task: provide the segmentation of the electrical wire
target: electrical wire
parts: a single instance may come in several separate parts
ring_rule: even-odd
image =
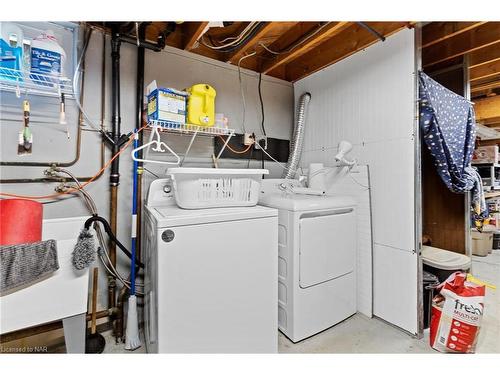
[[[265,128],[265,115],[263,99],[261,87],[262,79],[262,73],[259,73],[258,88],[259,99],[260,103],[261,111],[261,129],[263,133],[264,136],[267,136]]]
[[[220,45],[214,46],[216,45],[210,45],[206,43],[203,35],[200,39],[200,43],[206,47],[215,50],[221,50],[226,49],[229,47],[235,46],[239,46],[239,43],[244,41],[245,37],[250,34],[259,23],[254,21],[247,25],[243,31],[232,41],[228,43]],[[224,41],[228,39],[227,37]]]
[[[264,106],[261,87],[262,81],[262,73],[259,73],[258,88],[258,92],[261,110],[261,129],[263,133],[264,136],[267,137],[265,126],[265,115]],[[261,153],[261,167],[263,170],[265,166],[265,162],[264,153]]]
[[[314,177],[322,173],[325,173],[325,176],[330,173],[333,172],[334,169],[330,167],[325,167],[312,173],[309,177],[310,178]],[[348,166],[343,166],[344,168],[348,168],[347,174],[356,184],[365,189],[369,190],[371,188],[368,186],[366,186],[357,181],[352,175],[351,171],[352,167]]]
[[[229,144],[226,145],[226,149],[227,148],[232,152],[236,154],[243,154],[247,152],[248,152],[255,142],[251,143],[253,144],[247,145],[249,146],[245,149],[243,150],[235,150],[229,146]],[[221,140],[225,142],[226,141],[222,136],[218,136]]]
[[[280,55],[286,53],[288,53],[292,51],[305,42],[317,34],[330,23],[326,22],[322,24],[312,32],[308,34],[289,47],[284,50],[278,51],[274,51],[264,44],[265,43],[259,42],[258,44],[262,47],[268,52],[275,55]]]
[[[0,196],[5,196],[18,198],[33,199],[33,200],[48,199],[59,197],[59,196],[73,193],[90,184],[108,168],[117,157],[133,142],[134,138],[134,134],[132,134],[126,144],[90,179],[80,186],[82,187],[72,188],[67,191],[54,193],[54,194],[40,196],[18,195],[19,194],[6,193],[0,192]],[[139,132],[149,126],[145,125],[136,132]]]
[[[256,55],[255,51],[247,55],[242,56],[238,61],[237,67],[238,69],[238,77],[243,108],[242,117],[242,129],[245,134],[246,132],[245,124],[246,118],[246,102],[245,98],[243,85],[241,71],[241,62],[245,59],[250,57]]]
[[[268,153],[265,149],[261,148],[259,148],[262,152],[266,154],[270,159],[279,165],[279,166],[285,170],[289,169],[287,167],[287,166],[277,160]],[[292,172],[295,172],[299,169],[296,169],[296,170]]]
[[[151,174],[153,176],[157,178],[161,178],[160,177],[159,175],[155,173],[143,166],[142,168],[147,172]]]

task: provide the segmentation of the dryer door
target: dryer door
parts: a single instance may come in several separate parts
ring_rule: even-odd
[[[300,258],[299,262],[300,286],[304,288],[310,287],[336,278],[348,274],[354,270],[356,252],[355,221],[355,213],[353,208],[333,211],[327,214],[313,214],[311,213],[303,215],[300,220]]]

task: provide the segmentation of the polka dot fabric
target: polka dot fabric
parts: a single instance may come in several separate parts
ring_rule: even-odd
[[[473,106],[469,101],[446,88],[422,72],[419,72],[420,120],[420,124],[423,134],[423,138],[434,159],[434,163],[442,180],[450,190],[456,193],[464,193],[472,190],[472,199],[476,213],[483,216],[486,210],[482,188],[482,181],[476,170],[470,166],[475,143],[475,116]]]

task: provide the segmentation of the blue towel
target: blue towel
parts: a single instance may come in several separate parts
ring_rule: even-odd
[[[420,71],[419,76],[420,115],[420,124],[425,142],[434,159],[434,163],[442,180],[451,191],[457,193],[471,192],[472,205],[475,215],[475,219],[483,219],[488,216],[487,207],[484,200],[481,178],[475,169],[470,166],[474,149],[475,137],[475,116],[472,104],[463,97],[451,91],[432,79],[424,73]]]

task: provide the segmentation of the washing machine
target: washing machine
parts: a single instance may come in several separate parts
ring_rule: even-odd
[[[300,183],[295,180],[265,179],[262,185],[258,204],[279,209],[278,249],[278,320],[279,330],[293,342],[297,342],[329,328],[356,313],[356,276],[355,272],[356,254],[356,204],[353,198],[346,196],[318,196],[292,193],[293,187],[300,187]]]
[[[146,348],[149,353],[276,353],[278,344],[277,331],[277,233],[278,223],[277,210],[262,206],[219,208],[192,210],[181,209],[175,204],[171,191],[171,180],[159,179],[151,182],[144,211],[143,232],[143,260],[145,264],[145,306],[144,313]]]

